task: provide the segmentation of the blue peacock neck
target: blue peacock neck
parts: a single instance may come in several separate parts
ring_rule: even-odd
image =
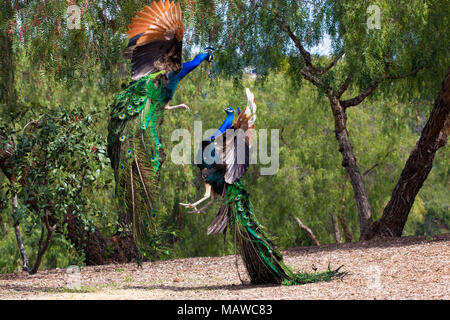
[[[228,113],[226,118],[222,125],[221,124],[220,128],[208,139],[213,140],[218,136],[222,134],[227,130],[230,129],[233,123],[234,112],[230,112],[232,113]]]
[[[170,94],[170,99],[172,99],[177,87],[178,83],[188,74],[196,68],[204,61],[207,59],[208,55],[209,54],[203,53],[198,55],[191,61],[182,64],[182,70],[178,73],[177,74],[171,73],[169,76],[170,81],[168,85],[168,89]]]
[[[207,54],[201,53],[203,54],[199,54],[191,61],[184,63],[182,69],[179,74],[180,76],[180,80],[182,79],[188,74],[196,68],[207,58],[208,54]]]

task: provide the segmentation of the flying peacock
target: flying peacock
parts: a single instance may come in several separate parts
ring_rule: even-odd
[[[194,203],[179,203],[183,206],[195,209],[189,213],[204,213],[214,200],[215,195],[223,196],[223,203],[215,217],[208,228],[207,235],[225,233],[229,225],[239,246],[240,252],[248,273],[253,284],[278,284],[282,283],[288,285],[330,280],[345,275],[337,269],[324,272],[295,274],[284,264],[282,256],[256,217],[246,189],[241,179],[249,167],[256,114],[256,101],[251,91],[247,88],[247,106],[238,116],[233,125],[234,110],[230,107],[224,108],[227,115],[225,121],[212,137],[203,141],[197,157],[197,162],[205,185],[206,193],[200,200]],[[199,210],[196,206],[210,198],[212,199]]]
[[[116,186],[115,193],[121,204],[128,220],[133,225],[133,237],[138,241],[147,231],[155,235],[162,222],[153,204],[157,188],[157,181],[160,167],[165,157],[157,130],[162,125],[163,111],[179,108],[189,109],[186,103],[169,107],[169,101],[173,98],[176,88],[181,80],[204,61],[213,61],[212,48],[205,48],[206,52],[199,54],[191,61],[182,64],[182,46],[185,29],[182,19],[180,4],[170,0],[160,1],[144,7],[144,10],[137,13],[137,17],[133,18],[128,31],[129,42],[123,56],[131,59],[132,81],[125,90],[116,95],[112,105],[108,130],[108,153],[115,174]]]

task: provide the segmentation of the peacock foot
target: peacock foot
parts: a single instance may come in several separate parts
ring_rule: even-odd
[[[190,110],[190,108],[185,104],[179,104],[181,105],[171,106],[166,105],[165,108],[167,110],[171,110],[180,108],[184,108],[188,113]]]
[[[206,214],[206,213],[205,209],[207,208],[196,209],[195,207],[196,210],[190,211],[189,211],[186,213],[193,214],[197,214],[195,213],[202,214]]]
[[[189,213],[201,213],[205,214],[206,213],[205,210],[207,208],[202,207],[204,208],[197,209],[196,205],[195,204],[191,204],[179,203],[181,205],[187,208],[192,208],[195,210],[186,212]]]
[[[187,208],[194,208],[196,211],[197,209],[195,204],[185,203],[178,203],[182,206],[183,206]]]

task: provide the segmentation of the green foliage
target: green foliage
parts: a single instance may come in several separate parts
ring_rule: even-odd
[[[350,71],[355,81],[343,98],[350,98],[357,94],[382,72],[386,61],[392,64],[392,74],[401,74],[421,65],[427,66],[415,78],[385,83],[359,107],[348,110],[348,125],[350,137],[366,185],[375,220],[380,217],[407,158],[418,138],[449,62],[448,1],[299,1],[181,0],[187,30],[184,47],[184,59],[189,59],[194,51],[207,45],[216,46],[215,61],[210,71],[204,64],[182,81],[176,93],[174,104],[187,103],[192,112],[173,111],[166,112],[161,132],[167,159],[161,168],[159,210],[170,218],[166,223],[177,228],[154,247],[164,248],[166,258],[221,255],[234,253],[233,237],[207,236],[206,229],[219,207],[219,202],[208,210],[208,215],[188,215],[177,203],[199,199],[204,193],[195,165],[176,165],[170,161],[170,152],[178,142],[169,140],[174,129],[186,128],[192,132],[194,121],[202,121],[203,129],[216,129],[224,119],[223,106],[242,107],[247,103],[243,87],[247,86],[255,93],[258,107],[257,129],[280,129],[280,165],[276,176],[260,175],[261,164],[251,165],[244,179],[258,219],[277,238],[281,248],[311,244],[311,240],[296,226],[293,216],[297,216],[312,229],[321,243],[334,243],[330,213],[343,214],[355,239],[359,233],[358,218],[350,182],[346,180],[334,132],[334,122],[329,105],[322,93],[303,80],[300,71],[304,63],[292,41],[277,27],[276,12],[287,19],[296,35],[311,48],[330,36],[332,55],[345,48],[346,54],[335,68],[326,75],[326,82],[336,89]],[[109,106],[113,97],[129,79],[129,67],[120,52],[128,42],[124,34],[132,17],[147,1],[124,0],[73,1],[83,7],[81,30],[67,30],[66,24],[66,1],[10,1],[0,4],[0,22],[2,66],[0,82],[0,126],[7,136],[14,136],[22,156],[17,176],[33,182],[23,189],[19,183],[15,187],[23,199],[18,207],[25,246],[32,262],[35,258],[42,213],[30,207],[33,200],[38,208],[49,209],[62,230],[56,233],[43,262],[43,267],[61,267],[82,262],[84,256],[66,241],[63,214],[70,207],[84,221],[88,230],[94,225],[106,236],[121,230],[117,223],[117,205],[113,198],[113,172],[105,155]],[[447,232],[450,222],[448,196],[449,170],[449,147],[437,152],[432,170],[417,198],[404,234],[417,235]],[[20,258],[15,241],[10,203],[12,187],[3,175],[0,179],[0,214],[7,234],[0,233],[0,273],[19,269]],[[377,4],[382,10],[382,29],[367,31],[367,6]],[[242,75],[243,67],[253,66],[261,77],[254,81]],[[333,57],[313,56],[313,63],[323,68]],[[31,119],[40,120],[40,127],[30,124],[22,131]],[[84,177],[84,187],[76,198]]]
[[[63,248],[65,252],[76,252],[74,246],[65,237],[68,215],[78,218],[83,223],[85,232],[92,232],[94,228],[94,221],[107,210],[102,211],[96,202],[92,200],[92,190],[110,190],[112,179],[104,171],[111,173],[104,143],[96,133],[90,129],[94,124],[99,114],[85,115],[81,112],[68,112],[60,108],[54,110],[52,114],[45,114],[35,121],[29,123],[20,131],[15,134],[15,152],[6,162],[13,164],[12,178],[14,182],[3,186],[7,193],[2,196],[7,199],[17,194],[19,201],[19,205],[15,214],[10,218],[19,223],[26,238],[32,238],[36,242],[28,242],[31,253],[36,250],[38,231],[45,226],[49,228],[55,226],[57,236],[52,240],[55,247]],[[50,249],[46,256],[47,266],[56,266],[73,261],[73,258],[66,258],[61,261],[58,250]],[[81,255],[78,261],[83,261]]]

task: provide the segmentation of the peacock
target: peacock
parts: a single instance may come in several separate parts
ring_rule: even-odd
[[[194,203],[180,203],[182,206],[195,209],[189,213],[203,213],[213,202],[216,194],[223,198],[223,203],[207,230],[208,235],[225,233],[229,225],[239,247],[242,258],[249,276],[253,284],[284,284],[288,285],[330,280],[345,275],[337,269],[324,272],[295,274],[284,264],[282,255],[277,249],[273,241],[256,217],[249,196],[242,179],[249,166],[256,115],[256,102],[253,94],[247,87],[247,107],[240,113],[233,125],[234,110],[230,107],[224,108],[227,115],[222,125],[214,135],[203,141],[197,157],[197,165],[201,172],[206,191],[204,197]],[[211,197],[207,204],[198,210],[197,206]]]
[[[131,59],[131,82],[124,90],[116,95],[112,104],[108,129],[108,153],[114,173],[116,184],[115,194],[120,203],[127,219],[127,226],[131,221],[134,240],[143,239],[143,235],[156,234],[163,222],[154,205],[160,168],[165,158],[163,148],[158,131],[162,123],[164,110],[182,108],[190,110],[186,103],[170,107],[169,102],[173,97],[179,83],[184,77],[205,61],[211,63],[213,59],[212,48],[207,48],[190,62],[182,63],[182,46],[185,29],[182,19],[180,4],[170,0],[160,1],[144,7],[132,21],[128,28],[129,43],[123,53],[125,57]]]

